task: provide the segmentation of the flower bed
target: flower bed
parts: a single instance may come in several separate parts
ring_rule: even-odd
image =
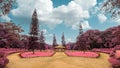
[[[28,58],[41,57],[48,57],[53,56],[55,52],[51,51],[46,52],[44,51],[40,52],[35,52],[33,55],[33,52],[26,52],[20,53],[20,56],[23,58]]]
[[[92,49],[92,51],[96,52],[100,52],[108,54],[112,53],[113,49],[114,48],[102,48],[100,49]]]
[[[14,49],[10,49],[0,48],[0,51],[3,51],[5,54],[6,57],[7,55],[19,52],[23,52],[27,50]]]
[[[100,56],[101,55],[94,52],[80,52],[82,51],[77,52],[79,51],[75,52],[66,51],[65,54],[69,55],[67,56],[78,57],[85,57],[92,58],[96,58]]]

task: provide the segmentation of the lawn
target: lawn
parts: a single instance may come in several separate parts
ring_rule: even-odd
[[[64,52],[56,52],[56,54],[54,56],[50,57],[44,57],[28,58],[21,58],[19,55],[19,53],[12,54],[7,57],[10,61],[7,65],[6,68],[63,68],[61,67],[68,68],[110,68],[110,63],[108,61],[109,56],[107,54],[101,53],[100,52],[101,56],[98,58],[91,58],[75,57],[71,57],[67,56]]]

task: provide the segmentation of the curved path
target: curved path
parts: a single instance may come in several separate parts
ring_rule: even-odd
[[[98,59],[94,58],[90,58],[76,57],[69,57],[62,52],[56,52],[56,54],[54,56],[50,57],[45,57],[29,58],[20,58],[18,54],[20,53],[18,53],[12,54],[8,56],[9,61],[10,60],[9,64],[7,64],[6,68],[110,68],[110,65],[107,59],[110,57],[106,54],[102,53],[101,52],[101,57],[97,58]]]

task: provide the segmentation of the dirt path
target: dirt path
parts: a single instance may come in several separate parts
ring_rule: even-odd
[[[56,52],[56,54],[52,57],[43,57],[33,58],[29,58],[23,59],[25,58],[21,58],[17,55],[20,53],[16,53],[8,56],[8,58],[10,61],[8,65],[7,64],[6,68],[109,68],[110,66],[109,62],[107,60],[109,56],[106,54],[101,53],[101,57],[97,59],[93,58],[89,58],[77,57],[69,57],[62,52]]]

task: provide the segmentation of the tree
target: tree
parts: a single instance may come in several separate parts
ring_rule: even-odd
[[[39,41],[40,39],[40,50],[45,50],[45,38],[43,34],[43,31],[41,31],[40,37]]]
[[[106,0],[103,4],[101,10],[107,13],[111,13],[111,17],[114,18],[119,18],[120,14],[120,0]]]
[[[61,37],[62,41],[61,41],[63,46],[66,46],[65,41],[64,33],[63,31],[62,38]]]
[[[32,49],[34,55],[35,46],[34,43],[35,45],[38,39],[37,34],[38,36],[38,30],[39,26],[38,22],[37,13],[35,9],[34,12],[32,16],[32,21],[30,27],[30,37],[29,41],[30,49]]]
[[[74,48],[75,50],[79,50],[86,51],[87,50],[86,43],[85,45],[86,41],[86,40],[84,36],[82,35],[85,35],[81,33],[83,33],[82,25],[80,23],[79,35],[77,37],[76,46]]]
[[[55,34],[53,34],[53,47],[57,46],[57,42]]]
[[[84,50],[96,48],[100,48],[100,45],[98,45],[97,40],[98,42],[98,38],[100,42],[101,43],[100,39],[102,38],[99,38],[100,33],[100,31],[98,30],[89,30],[83,33],[78,35],[75,48],[76,49]],[[81,48],[85,48],[86,49],[81,49]]]
[[[5,15],[9,13],[12,8],[14,8],[14,6],[16,2],[16,0],[0,0],[0,16],[3,15]]]

